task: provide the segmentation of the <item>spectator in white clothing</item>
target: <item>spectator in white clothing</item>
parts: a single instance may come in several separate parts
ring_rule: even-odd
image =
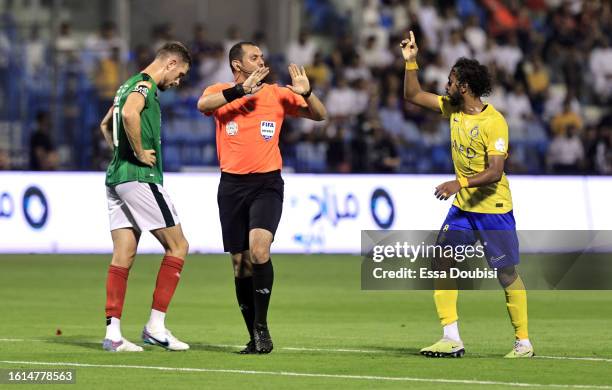
[[[579,174],[584,157],[584,148],[581,140],[577,135],[577,129],[571,125],[563,132],[555,136],[549,147],[547,157],[547,164],[549,168],[553,173],[566,174]]]
[[[438,35],[440,30],[441,23],[435,6],[433,0],[424,0],[419,8],[418,6],[416,13],[418,21],[421,28],[426,39],[425,45],[418,45],[433,51],[438,47],[439,41]]]
[[[79,46],[77,41],[72,34],[71,26],[69,22],[62,22],[60,25],[60,29],[55,41],[56,60],[59,65],[65,65],[68,63],[77,61],[77,51]]]
[[[446,86],[448,81],[448,69],[444,63],[440,54],[437,54],[434,58],[433,63],[427,66],[423,72],[423,76],[426,83],[431,84],[435,86],[435,91],[441,95],[445,95]]]
[[[360,55],[358,53],[352,57],[351,62],[346,68],[344,72],[345,77],[350,83],[358,79],[367,80],[372,79],[372,74],[370,70],[363,62]]]
[[[467,25],[465,29],[465,38],[467,42],[471,48],[475,53],[481,53],[485,51],[487,42],[487,36],[485,32],[479,24],[479,20],[477,15],[473,15],[468,18]]]
[[[507,94],[506,101],[506,107],[505,111],[506,117],[511,134],[512,140],[524,140],[528,138],[526,122],[532,118],[533,114],[531,103],[522,83],[517,82],[511,92]]]
[[[495,61],[498,67],[502,69],[510,76],[514,76],[518,63],[522,60],[523,56],[522,50],[518,45],[518,41],[516,33],[510,33],[506,43],[497,47],[495,51]]]
[[[452,67],[460,57],[471,57],[471,52],[469,47],[463,40],[462,31],[458,29],[452,31],[450,36],[450,40],[444,43],[440,49],[440,50],[446,69],[452,68]]]
[[[203,56],[200,62],[197,70],[201,86],[198,88],[200,91],[202,86],[210,85],[217,82],[232,82],[234,78],[231,70],[227,63],[226,53],[221,45],[214,45],[209,55]]]
[[[360,30],[360,44],[365,45],[368,39],[372,36],[376,37],[375,45],[376,44],[378,50],[388,49],[389,32],[381,25],[381,20],[378,0],[368,0],[368,5],[363,12],[363,26]]]
[[[390,51],[384,48],[382,48],[376,43],[377,39],[376,36],[371,36],[367,39],[364,47],[360,48],[359,53],[365,65],[372,69],[381,68],[387,66],[392,62],[394,58]]]
[[[592,74],[594,87],[595,91],[600,95],[599,98],[603,103],[612,96],[612,48],[608,39],[604,36],[602,36],[599,41],[597,46],[591,52],[589,60],[589,67]]]
[[[345,119],[354,113],[356,104],[355,97],[356,95],[354,90],[349,85],[346,79],[343,75],[338,75],[336,82],[336,86],[331,88],[328,93],[326,98],[325,105],[328,109],[330,120],[337,119]]]
[[[394,138],[394,139],[402,144],[411,144],[420,141],[420,134],[415,124],[406,120],[399,106],[398,97],[393,93],[387,95],[384,106],[379,111],[379,116],[383,126]]]
[[[287,63],[294,63],[303,66],[307,66],[313,64],[315,54],[318,50],[318,46],[313,40],[307,30],[301,30],[297,40],[290,43],[287,48]]]
[[[119,49],[121,61],[127,61],[127,44],[117,33],[115,24],[111,21],[107,21],[102,23],[97,33],[90,36],[85,40],[84,49],[91,55],[95,62],[105,59],[109,59],[114,48]]]
[[[33,75],[41,71],[46,62],[45,57],[47,43],[40,37],[38,25],[34,25],[31,29],[29,38],[25,45],[26,69],[28,75]]]

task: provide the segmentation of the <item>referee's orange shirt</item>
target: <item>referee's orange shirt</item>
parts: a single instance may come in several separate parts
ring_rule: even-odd
[[[280,87],[275,84],[266,84],[260,91],[253,95],[248,95],[226,104],[211,112],[207,112],[206,115],[214,115],[216,126],[216,136],[217,152],[221,171],[235,174],[264,173],[282,169],[282,159],[278,145],[279,141],[279,135],[285,115],[296,116],[300,107],[308,107],[303,97],[294,93],[286,87]],[[205,89],[204,95],[216,93],[235,85],[230,83],[217,83]]]

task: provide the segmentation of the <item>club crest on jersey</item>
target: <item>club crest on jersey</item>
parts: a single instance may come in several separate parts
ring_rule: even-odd
[[[232,121],[231,121],[227,123],[226,128],[226,133],[230,136],[235,136],[238,132],[238,126],[236,122]]]
[[[264,140],[269,141],[275,134],[276,127],[276,123],[273,121],[261,121],[260,126],[260,133]]]
[[[479,133],[479,129],[478,126],[474,126],[470,131],[470,136],[473,138],[477,137]]]

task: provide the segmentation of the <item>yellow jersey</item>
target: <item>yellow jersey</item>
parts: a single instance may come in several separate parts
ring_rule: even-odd
[[[438,101],[443,116],[450,118],[450,134],[453,164],[457,177],[469,177],[484,171],[488,166],[488,156],[500,155],[507,159],[508,141],[508,125],[502,114],[497,111],[491,104],[487,104],[480,114],[472,115],[464,113],[456,107],[451,105],[448,96],[439,96]],[[485,186],[469,188],[463,188],[455,195],[454,205],[465,211],[472,212],[494,214],[503,214],[512,210],[512,199],[508,181],[504,172],[500,181]]]

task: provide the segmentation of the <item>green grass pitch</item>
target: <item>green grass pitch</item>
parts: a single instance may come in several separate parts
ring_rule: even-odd
[[[539,358],[511,361],[501,358],[512,348],[513,332],[507,314],[502,291],[461,291],[459,298],[460,330],[468,352],[463,359],[430,359],[417,354],[418,349],[437,340],[441,334],[430,291],[360,291],[360,258],[355,256],[293,255],[273,255],[276,276],[268,322],[276,348],[270,355],[244,356],[236,354],[237,346],[247,342],[247,334],[235,301],[233,279],[229,256],[193,255],[187,258],[180,285],[168,312],[167,324],[174,334],[191,345],[191,351],[176,353],[147,346],[144,353],[114,354],[101,350],[104,329],[105,277],[110,256],[76,255],[2,255],[0,259],[0,369],[17,368],[43,369],[76,368],[77,385],[62,385],[58,387],[91,389],[120,388],[138,389],[245,388],[261,389],[340,388],[449,388],[456,389],[529,387],[539,385],[549,388],[612,388],[612,326],[611,291],[529,291],[530,336]],[[140,344],[140,332],[148,317],[154,284],[161,256],[139,255],[131,272],[122,322],[124,337]],[[43,366],[33,362],[72,363],[89,366]],[[591,360],[553,359],[544,357],[583,357]]]

